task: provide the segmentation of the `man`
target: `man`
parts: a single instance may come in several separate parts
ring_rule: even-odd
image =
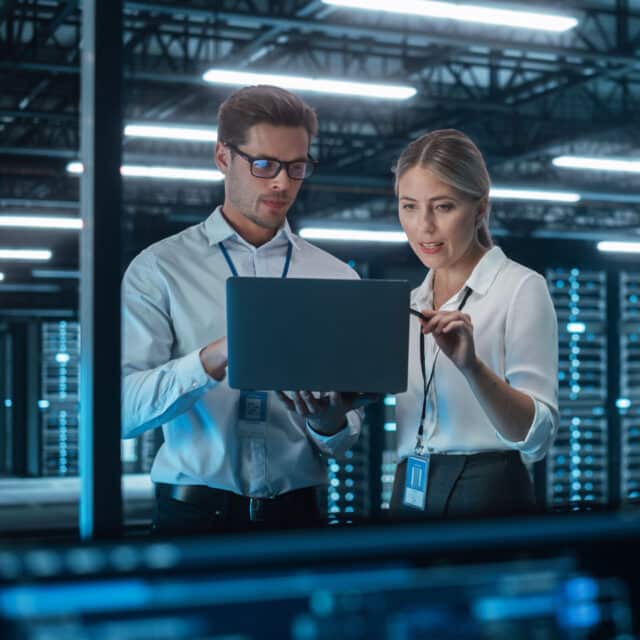
[[[293,234],[285,217],[305,179],[312,174],[315,163],[309,155],[310,143],[318,128],[315,112],[300,99],[277,87],[259,86],[238,90],[219,107],[215,161],[225,176],[225,201],[204,222],[150,246],[135,258],[123,276],[123,438],[134,437],[149,429],[163,427],[164,439],[150,474],[156,486],[157,507],[154,524],[160,532],[203,531],[258,522],[290,527],[319,521],[315,488],[326,483],[326,468],[320,452],[334,455],[349,448],[359,436],[361,418],[352,399],[336,392],[320,399],[307,392],[252,394],[251,398],[227,385],[225,375],[227,362],[225,288],[227,277],[242,276],[357,278],[357,274],[344,263]],[[256,326],[260,321],[260,310],[256,308]]]

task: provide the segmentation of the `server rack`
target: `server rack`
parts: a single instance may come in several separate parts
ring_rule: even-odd
[[[628,272],[624,271],[619,274],[620,319],[619,327],[620,357],[620,396],[615,403],[620,414],[620,458],[621,502],[626,503],[640,503],[640,272]]]
[[[39,476],[78,476],[78,432],[80,411],[79,400],[80,356],[80,328],[78,322],[62,321],[44,321],[40,328],[39,364],[40,370],[40,391],[38,403],[40,431],[40,443]],[[151,430],[132,440],[123,441],[122,446],[123,469],[125,473],[148,473],[161,440],[158,430]],[[117,429],[120,425],[112,425]]]
[[[547,269],[546,277],[558,318],[559,340],[559,396],[560,424],[557,436],[547,458],[546,497],[548,507],[556,509],[579,509],[608,503],[610,497],[609,476],[609,427],[606,413],[607,389],[607,292],[606,273],[602,270],[560,269]]]
[[[37,403],[40,409],[41,443],[40,469],[43,476],[66,476],[78,474],[79,383],[80,373],[80,337],[79,322],[44,322],[41,326],[41,358],[40,399]]]

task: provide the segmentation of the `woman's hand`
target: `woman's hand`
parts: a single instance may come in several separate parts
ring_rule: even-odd
[[[459,370],[465,373],[477,365],[477,360],[473,335],[473,325],[470,316],[460,311],[445,311],[421,310],[424,320],[419,318],[423,334],[432,334],[437,345],[440,349],[456,366]]]
[[[327,394],[317,395],[310,391],[292,391],[288,392],[276,391],[278,396],[288,410],[307,419],[313,430],[324,435],[333,435],[342,429],[345,425],[347,412],[364,406],[378,399],[379,394],[366,394],[331,392]]]

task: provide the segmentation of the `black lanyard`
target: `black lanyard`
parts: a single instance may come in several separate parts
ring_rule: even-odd
[[[223,254],[233,276],[237,278],[238,273],[232,260],[227,250],[222,242],[218,243],[218,244]],[[284,267],[281,278],[286,278],[289,270],[291,260],[292,252],[292,244],[289,239],[287,250],[285,262]]]
[[[420,360],[423,383],[424,394],[420,421],[417,436],[415,451],[421,454],[424,448],[422,443],[424,430],[423,424],[426,414],[427,396],[433,380],[437,358],[440,352],[439,348],[435,355],[428,380],[426,376],[425,355],[425,337],[419,326],[420,338]],[[463,309],[472,291],[469,287],[466,287],[463,298],[457,309],[459,311]]]

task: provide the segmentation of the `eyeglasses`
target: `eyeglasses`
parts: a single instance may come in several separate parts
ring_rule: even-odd
[[[275,178],[284,167],[289,178],[296,180],[302,180],[311,176],[317,163],[309,154],[307,160],[298,160],[286,162],[275,159],[269,158],[254,157],[242,151],[236,146],[230,143],[223,143],[235,152],[249,163],[251,173],[254,177],[268,179]]]

